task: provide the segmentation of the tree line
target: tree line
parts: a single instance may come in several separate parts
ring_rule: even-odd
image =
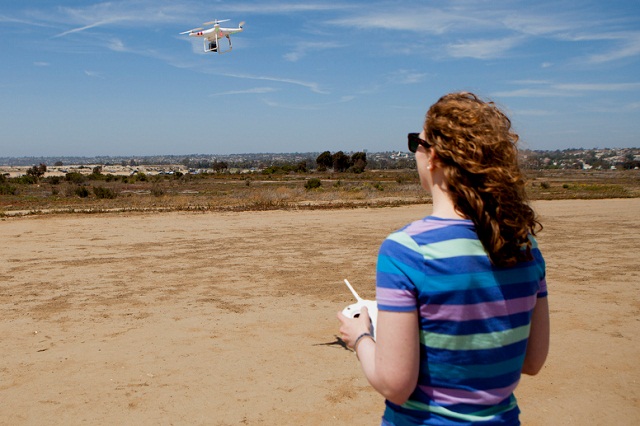
[[[331,169],[335,172],[347,172],[360,173],[364,172],[368,163],[366,153],[364,152],[356,152],[351,155],[347,155],[343,151],[339,151],[332,154],[330,151],[323,151],[315,160],[317,171],[323,172]],[[313,160],[309,158],[306,160],[292,163],[260,165],[264,174],[291,173],[304,173],[313,168]],[[213,161],[201,160],[193,161],[186,159],[181,163],[189,168],[198,169],[212,169],[216,172],[222,172],[228,169],[230,166],[228,162],[215,160]],[[251,164],[232,164],[238,167],[246,166],[246,169],[254,166]]]
[[[360,173],[364,172],[367,165],[366,152],[356,152],[350,156],[345,154],[343,151],[339,151],[333,154],[329,151],[325,151],[316,158],[317,170],[320,171],[325,171],[330,168],[337,172],[344,172],[349,171],[355,173]]]

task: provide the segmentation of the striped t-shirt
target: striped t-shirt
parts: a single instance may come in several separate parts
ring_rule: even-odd
[[[508,268],[493,267],[471,220],[444,219],[430,216],[413,223],[387,237],[380,248],[377,267],[377,301],[379,310],[402,312],[418,310],[420,325],[420,369],[417,387],[405,404],[399,406],[388,401],[383,423],[398,425],[421,424],[433,425],[474,424],[517,425],[519,412],[513,392],[520,379],[529,334],[532,312],[538,297],[546,297],[545,264],[535,239],[531,236],[533,260]]]

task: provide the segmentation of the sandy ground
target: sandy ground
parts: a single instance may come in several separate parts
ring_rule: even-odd
[[[379,243],[389,232],[430,212],[430,205],[397,208],[286,212],[71,215],[7,218],[0,220],[0,425],[147,424],[233,425],[240,424],[333,425],[378,424],[384,400],[368,387],[353,353],[338,345],[335,312],[353,301],[342,280],[347,277],[363,297],[374,297],[374,270]],[[552,321],[552,346],[547,365],[537,377],[524,377],[517,391],[524,425],[640,425],[640,199],[620,200],[536,202],[546,229],[538,236],[547,261]]]

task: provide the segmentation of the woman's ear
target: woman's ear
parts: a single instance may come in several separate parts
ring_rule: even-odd
[[[437,168],[438,162],[438,158],[436,153],[433,147],[429,147],[427,151],[427,155],[428,159],[427,166],[429,170],[434,170],[436,166]]]

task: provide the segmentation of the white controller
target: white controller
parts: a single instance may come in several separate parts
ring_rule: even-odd
[[[365,300],[361,298],[353,288],[347,279],[343,280],[356,299],[357,302],[346,307],[342,312],[343,315],[349,318],[355,318],[359,316],[361,312],[362,306],[367,307],[369,316],[371,320],[372,326],[372,333],[375,337],[375,332],[377,320],[377,312],[378,314],[377,302],[372,300]]]

